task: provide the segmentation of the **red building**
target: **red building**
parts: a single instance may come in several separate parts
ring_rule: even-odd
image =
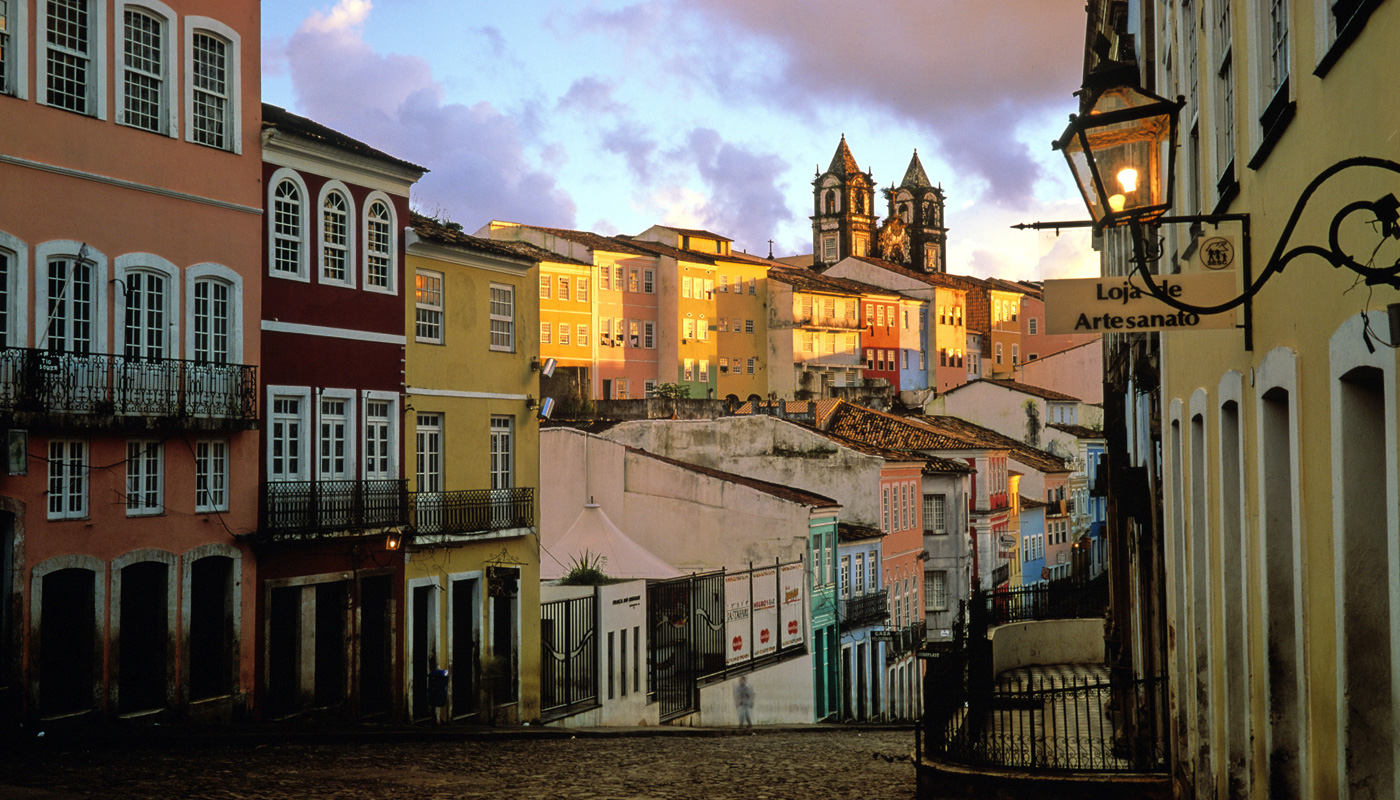
[[[865,284],[858,284],[863,290],[860,313],[864,322],[864,328],[861,339],[864,365],[862,375],[867,384],[873,379],[886,381],[887,385],[899,390],[900,353],[901,349],[900,332],[900,295]]]
[[[401,464],[405,335],[405,228],[409,220],[408,189],[426,171],[302,117],[265,104],[263,114],[265,210],[262,336],[263,388],[260,521],[255,539],[260,567],[258,591],[258,711],[266,718],[332,707],[351,718],[400,715],[402,690],[396,654],[402,652],[403,556],[396,546],[407,518],[408,497]]]

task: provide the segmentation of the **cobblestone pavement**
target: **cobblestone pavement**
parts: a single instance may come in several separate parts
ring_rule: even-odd
[[[913,734],[907,730],[834,729],[815,731],[767,731],[713,735],[649,735],[510,740],[486,739],[418,742],[186,745],[181,747],[76,749],[50,748],[0,754],[0,798],[7,800],[70,800],[74,798],[215,798],[222,800],[314,798],[454,798],[661,798],[718,800],[768,798],[872,798],[906,800],[914,797]]]

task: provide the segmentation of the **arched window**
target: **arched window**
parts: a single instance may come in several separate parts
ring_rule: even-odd
[[[289,177],[277,182],[273,193],[271,214],[272,236],[272,250],[271,271],[272,275],[291,276],[304,276],[305,272],[303,268],[305,252],[304,191],[298,182]]]
[[[200,278],[193,283],[193,305],[192,309],[193,341],[191,356],[197,361],[219,364],[229,363],[231,359],[231,286],[222,280],[210,278]]]
[[[825,192],[824,201],[824,213],[835,213],[837,210],[837,194],[833,189],[829,189]]]
[[[364,287],[372,291],[396,293],[396,267],[394,231],[394,213],[388,198],[380,194],[377,198],[372,194],[366,206],[365,217],[365,242]]]
[[[321,278],[323,282],[340,283],[350,282],[349,267],[350,219],[349,209],[350,205],[344,193],[337,190],[332,190],[324,195],[321,206]]]

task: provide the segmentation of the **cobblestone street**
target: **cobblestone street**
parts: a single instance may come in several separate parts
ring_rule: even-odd
[[[0,796],[8,800],[67,800],[71,798],[218,798],[222,800],[316,798],[689,798],[712,800],[767,798],[870,798],[901,800],[914,797],[914,770],[909,760],[914,738],[909,730],[760,731],[755,735],[664,733],[515,740],[483,739],[383,743],[195,745],[136,749],[43,749],[12,751],[0,757]]]

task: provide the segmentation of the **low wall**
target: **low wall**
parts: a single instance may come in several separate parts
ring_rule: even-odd
[[[753,692],[752,722],[756,725],[775,724],[809,724],[815,721],[812,656],[807,654],[744,674]],[[740,679],[736,677],[720,683],[711,684],[700,688],[699,715],[691,715],[688,725],[709,727],[738,725],[738,712],[734,700],[734,689]]]
[[[1127,798],[1138,800],[1169,800],[1172,796],[1169,779],[1165,774],[1117,773],[1051,773],[1012,769],[974,769],[926,759],[916,764],[918,796],[932,798],[976,798],[982,800],[1120,800]]]
[[[1096,618],[1086,619],[1052,620],[1012,623],[996,627],[989,631],[993,653],[993,675],[999,675],[1008,670],[1029,666],[1064,664],[1103,664],[1105,659],[1104,620]]]

